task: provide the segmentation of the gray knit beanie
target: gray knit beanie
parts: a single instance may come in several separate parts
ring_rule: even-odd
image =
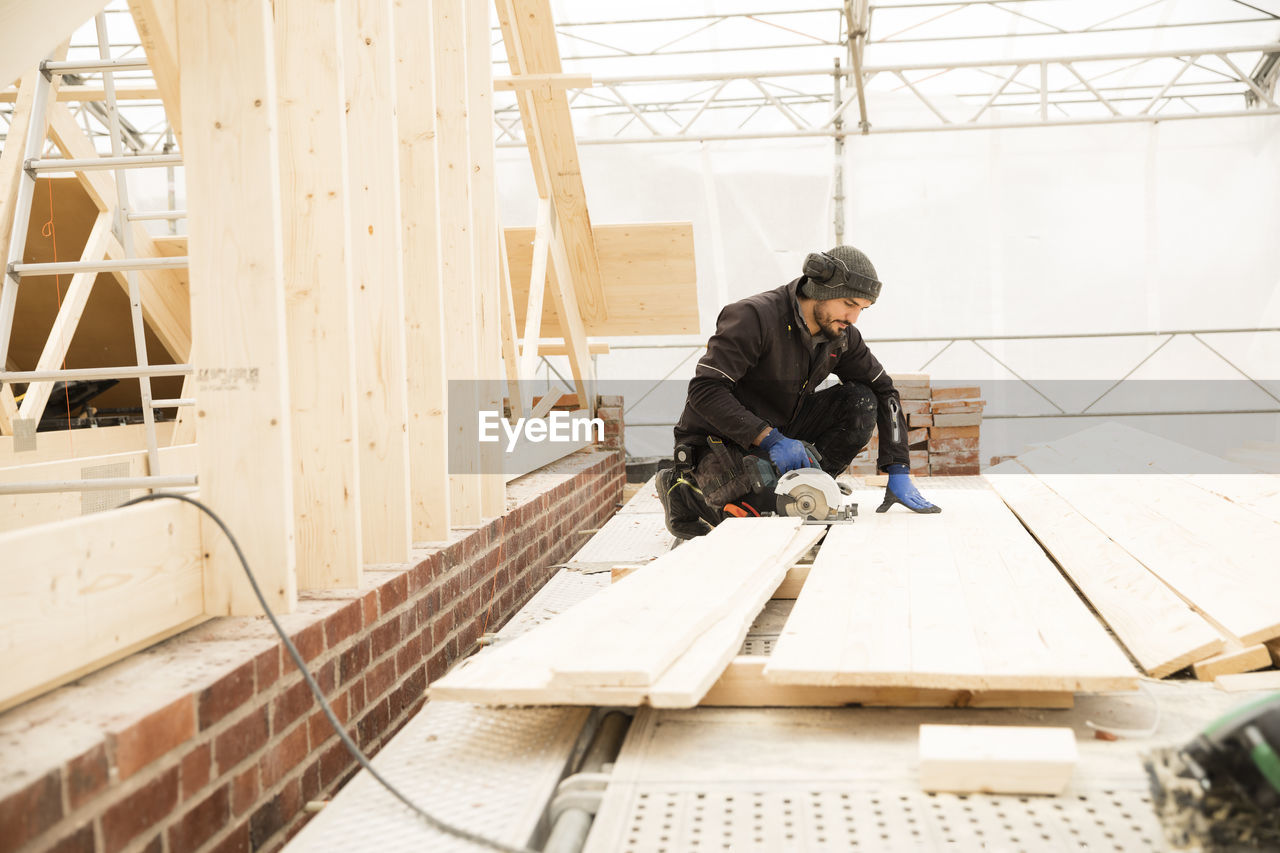
[[[807,281],[802,285],[801,292],[806,297],[822,300],[838,298],[863,298],[875,303],[881,291],[881,283],[871,262],[863,252],[851,246],[843,245],[835,247],[828,252],[811,254],[806,257],[803,268]]]

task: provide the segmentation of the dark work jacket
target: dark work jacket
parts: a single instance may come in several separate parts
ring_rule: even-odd
[[[843,382],[857,382],[869,386],[878,399],[877,425],[880,438],[877,465],[881,471],[894,462],[909,465],[907,427],[898,393],[886,371],[868,349],[855,325],[849,326],[837,341],[829,341],[822,335],[810,337],[797,305],[798,288],[806,279],[799,278],[782,287],[753,295],[725,307],[718,316],[717,327],[689,385],[686,405],[675,430],[676,444],[702,444],[708,434],[726,438],[747,450],[766,426],[782,430],[796,417],[804,400],[832,372]]]

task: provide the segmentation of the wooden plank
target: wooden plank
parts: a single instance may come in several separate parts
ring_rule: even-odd
[[[106,100],[106,90],[100,86],[62,86],[56,93],[56,101],[64,103],[71,102],[101,102]],[[117,85],[115,95],[117,102],[130,101],[154,101],[161,100],[161,90],[154,86],[142,86],[138,87]],[[0,90],[0,103],[14,103],[20,95],[17,89]]]
[[[931,391],[931,399],[937,401],[978,399],[981,395],[981,389],[977,386],[959,386],[957,387],[934,387]]]
[[[62,366],[97,276],[97,272],[80,272],[72,276],[54,322],[35,368],[40,371],[57,369]],[[104,257],[112,225],[112,216],[104,211],[98,215],[80,257],[80,261],[91,262],[100,260]],[[19,417],[39,422],[54,386],[54,382],[35,382],[28,385],[19,412]]]
[[[519,368],[521,376],[533,378],[540,349],[537,342],[541,336],[541,329],[544,318],[544,298],[547,289],[548,263],[551,235],[551,209],[549,200],[539,198],[533,235],[532,254],[527,279],[529,283],[524,302],[523,331],[522,338],[524,343]],[[504,229],[504,241],[508,248],[508,268],[511,268],[510,253],[512,249],[508,229]],[[515,304],[516,283],[513,279],[513,312]]]
[[[188,197],[191,308],[195,345],[191,358],[197,367],[199,474],[201,496],[235,532],[271,607],[285,613],[296,606],[296,588],[290,409],[285,317],[272,4],[266,0],[228,0],[213,6],[182,3],[178,10],[178,41],[182,64],[182,99],[186,133],[184,154]],[[254,614],[260,611],[226,537],[207,535],[205,610],[211,615]]]
[[[602,281],[609,303],[609,318],[603,321],[582,317],[587,335],[610,336],[653,334],[697,334],[699,327],[692,224],[688,223],[650,223],[596,226],[594,230]],[[529,298],[527,285],[533,268],[535,228],[506,228],[506,235],[517,318],[522,329],[527,323]],[[545,337],[563,337],[558,319],[551,305],[545,305],[541,320],[541,335]]]
[[[444,317],[476,317],[476,294],[470,230],[472,197],[468,172],[470,163],[466,47],[466,4],[461,0],[439,0],[433,4],[436,114],[437,212],[439,227],[440,276],[443,285]],[[475,422],[480,408],[476,331],[474,322],[446,322],[444,333],[449,404],[449,475],[451,525],[476,525],[483,518],[479,447],[468,427]]]
[[[777,684],[766,680],[764,670],[769,658],[761,656],[737,656],[699,703],[700,707],[837,707],[847,705],[861,705],[871,707],[930,707],[1067,709],[1073,707],[1074,695],[1069,692],[1042,692],[933,690],[914,688],[882,688]]]
[[[924,724],[920,726],[919,755],[921,789],[927,792],[1030,794],[1060,794],[1066,789],[1078,758],[1074,730],[1062,727],[980,726],[957,726]]]
[[[775,591],[772,597],[776,599],[792,600],[797,599],[812,567],[812,563],[801,563],[789,568],[786,575]]]
[[[743,587],[754,588],[761,573],[773,581],[767,591],[775,589],[786,569],[779,559],[801,526],[796,518],[728,519],[706,536],[691,541],[616,585],[601,592],[591,600],[591,624],[597,628],[570,638],[550,665],[553,685],[652,686],[699,636],[729,612],[730,597]],[[679,598],[671,599],[669,584],[676,575],[685,579]],[[586,636],[593,637],[590,643],[581,642]]]
[[[180,94],[180,68],[177,50],[176,23],[176,10],[177,0],[129,0],[129,8],[158,91],[158,95],[164,104],[166,116],[180,144],[182,137],[182,122]],[[121,95],[119,87],[116,95],[118,100]]]
[[[1136,689],[1138,674],[1017,520],[989,489],[960,488],[949,491],[946,512],[935,517],[895,512],[860,515],[857,524],[833,527],[821,548],[765,673],[775,683],[978,690],[1052,691]],[[878,491],[856,491],[858,500],[873,505],[880,495]]]
[[[37,433],[35,449],[27,451],[14,451],[12,436],[0,436],[0,468],[43,462],[101,455],[146,448],[145,425],[138,424],[73,430],[60,430]],[[171,422],[156,423],[158,441],[162,444],[169,444],[175,427]]]
[[[205,619],[202,592],[202,550],[198,509],[175,501],[163,501],[101,513],[0,535],[0,553],[6,554],[0,572],[5,594],[0,600],[0,651],[6,663],[0,671],[0,710],[12,706]]]
[[[587,407],[594,412],[595,382],[595,368],[587,349],[587,334],[578,310],[578,299],[563,231],[560,222],[555,220],[550,245],[552,268],[549,282],[553,305],[559,318],[578,399],[587,401]]]
[[[116,491],[40,493],[32,494],[0,495],[0,531],[16,530],[113,508],[129,499],[147,493],[146,489]],[[57,460],[0,468],[0,483],[63,481],[85,479],[104,476],[139,477],[151,474],[146,451],[141,449],[116,453],[88,456],[67,460]],[[159,447],[160,468],[165,475],[187,474],[195,476],[197,469],[197,453],[195,444]]]
[[[54,4],[34,4],[22,2],[6,2],[0,5],[0,86],[7,86],[53,52],[74,30],[94,16],[106,6],[106,0],[65,0]]]
[[[982,422],[982,417],[980,413],[941,413],[933,415],[933,425],[936,427],[952,427],[979,426]]]
[[[406,328],[407,378],[408,435],[412,533],[415,542],[447,541],[450,527],[450,489],[440,487],[448,478],[448,399],[443,289],[437,213],[436,136],[433,15],[431,3],[401,3],[395,7],[395,51],[401,192],[400,196]]]
[[[275,5],[275,38],[278,97],[283,254],[293,456],[292,471],[299,589],[359,588],[362,575],[363,555],[357,420],[352,280],[346,252],[349,215],[341,165],[346,154],[343,51],[338,39],[344,32],[340,4],[327,0],[280,0]]]
[[[936,425],[930,428],[930,442],[941,439],[975,438],[979,437],[980,426],[956,426],[948,427]]]
[[[1133,476],[1087,476],[1042,473],[1046,471],[1084,471],[1101,464],[1121,464],[1105,446],[1090,445],[1087,458],[1080,447],[1063,453],[1055,443],[1019,456],[1017,460],[1183,598],[1190,605],[1222,631],[1247,645],[1280,636],[1280,585],[1266,555],[1280,552],[1280,528],[1248,511],[1177,477]]]
[[[655,708],[687,708],[697,706],[737,654],[752,624],[792,564],[811,549],[827,531],[821,526],[801,526],[785,549],[766,570],[753,574],[749,581],[732,590],[724,613],[696,638],[656,680],[649,692],[649,702]]]
[[[507,392],[512,416],[518,418],[524,416],[525,410],[524,399],[529,392],[527,387],[521,382],[518,336],[504,231],[499,224],[498,232],[499,246],[498,250],[500,275],[502,357],[506,374]]]
[[[1232,641],[1224,652],[1194,663],[1193,670],[1196,678],[1203,681],[1211,681],[1222,675],[1238,674],[1266,668],[1272,664],[1270,653],[1265,645],[1257,644],[1246,646]]]
[[[352,274],[360,488],[364,560],[375,564],[407,561],[412,542],[407,422],[407,369],[405,335],[405,303],[401,243],[398,131],[396,127],[392,0],[341,0],[347,147],[347,200],[350,212],[350,270]]]
[[[1014,460],[987,470],[986,478],[1012,511],[1018,516],[1117,635],[1145,671],[1160,679],[1224,648],[1221,635],[1145,567]]]
[[[1223,675],[1216,678],[1215,683],[1219,688],[1227,692],[1240,692],[1254,690],[1280,690],[1280,671],[1273,670],[1265,672],[1257,672]]]
[[[520,92],[521,112],[525,122],[526,139],[537,140],[529,149],[538,184],[539,197],[553,199],[555,219],[564,229],[563,240],[580,316],[594,321],[607,319],[610,310],[604,289],[579,165],[577,149],[567,97],[563,88],[544,84]],[[499,0],[497,7],[510,67],[514,75],[531,74],[560,74],[562,70],[549,0],[521,0],[518,6],[511,0]]]
[[[503,408],[501,291],[497,213],[499,202],[495,181],[495,144],[493,128],[493,90],[490,3],[467,3],[466,29],[468,42],[466,51],[470,158],[472,258],[476,296],[477,363],[481,410],[501,413]],[[505,482],[500,448],[495,444],[480,447],[480,486],[481,512],[484,517],[498,517],[505,513]]]

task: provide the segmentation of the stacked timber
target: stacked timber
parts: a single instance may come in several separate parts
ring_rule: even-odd
[[[891,374],[895,387],[898,391],[907,423],[911,474],[918,476],[941,476],[974,475],[979,473],[979,435],[984,401],[980,399],[980,389],[976,386],[952,387],[933,387],[928,374]],[[879,440],[878,429],[864,450],[855,457],[848,470],[853,476],[870,477],[879,474],[876,468]]]
[[[1138,430],[1107,423],[1044,445],[987,470],[986,478],[1103,618],[1142,668],[1156,678],[1187,669],[1204,681],[1267,668],[1280,660],[1280,582],[1274,570],[1276,553],[1280,553],[1280,477],[1260,474]],[[1091,474],[1098,470],[1141,471],[1143,476]],[[1222,471],[1222,475],[1182,473],[1207,470]]]

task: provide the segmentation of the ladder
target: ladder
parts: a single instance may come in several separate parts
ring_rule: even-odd
[[[148,362],[138,273],[151,270],[187,268],[187,257],[138,258],[131,222],[183,218],[186,211],[133,212],[125,173],[130,169],[180,166],[181,154],[125,155],[122,149],[122,134],[114,80],[116,72],[148,68],[145,58],[112,58],[104,13],[95,16],[99,59],[78,61],[44,60],[39,67],[24,147],[14,218],[4,276],[0,279],[0,369],[7,364],[19,287],[25,278],[41,275],[123,273],[126,278],[136,365],[85,369],[0,370],[0,388],[11,383],[43,383],[97,379],[135,379],[139,382],[146,439],[149,476],[2,484],[0,495],[45,492],[174,488],[190,491],[195,485],[195,476],[162,476],[155,426],[154,410],[195,405],[193,398],[157,399],[152,397],[151,377],[192,374],[191,364],[153,366]],[[111,170],[115,175],[116,203],[112,211],[111,229],[124,250],[125,258],[48,263],[23,263],[37,176],[45,172]],[[42,157],[54,75],[101,73],[112,148],[110,156],[72,159]],[[49,394],[32,394],[30,387],[14,422],[15,440],[32,441]]]

